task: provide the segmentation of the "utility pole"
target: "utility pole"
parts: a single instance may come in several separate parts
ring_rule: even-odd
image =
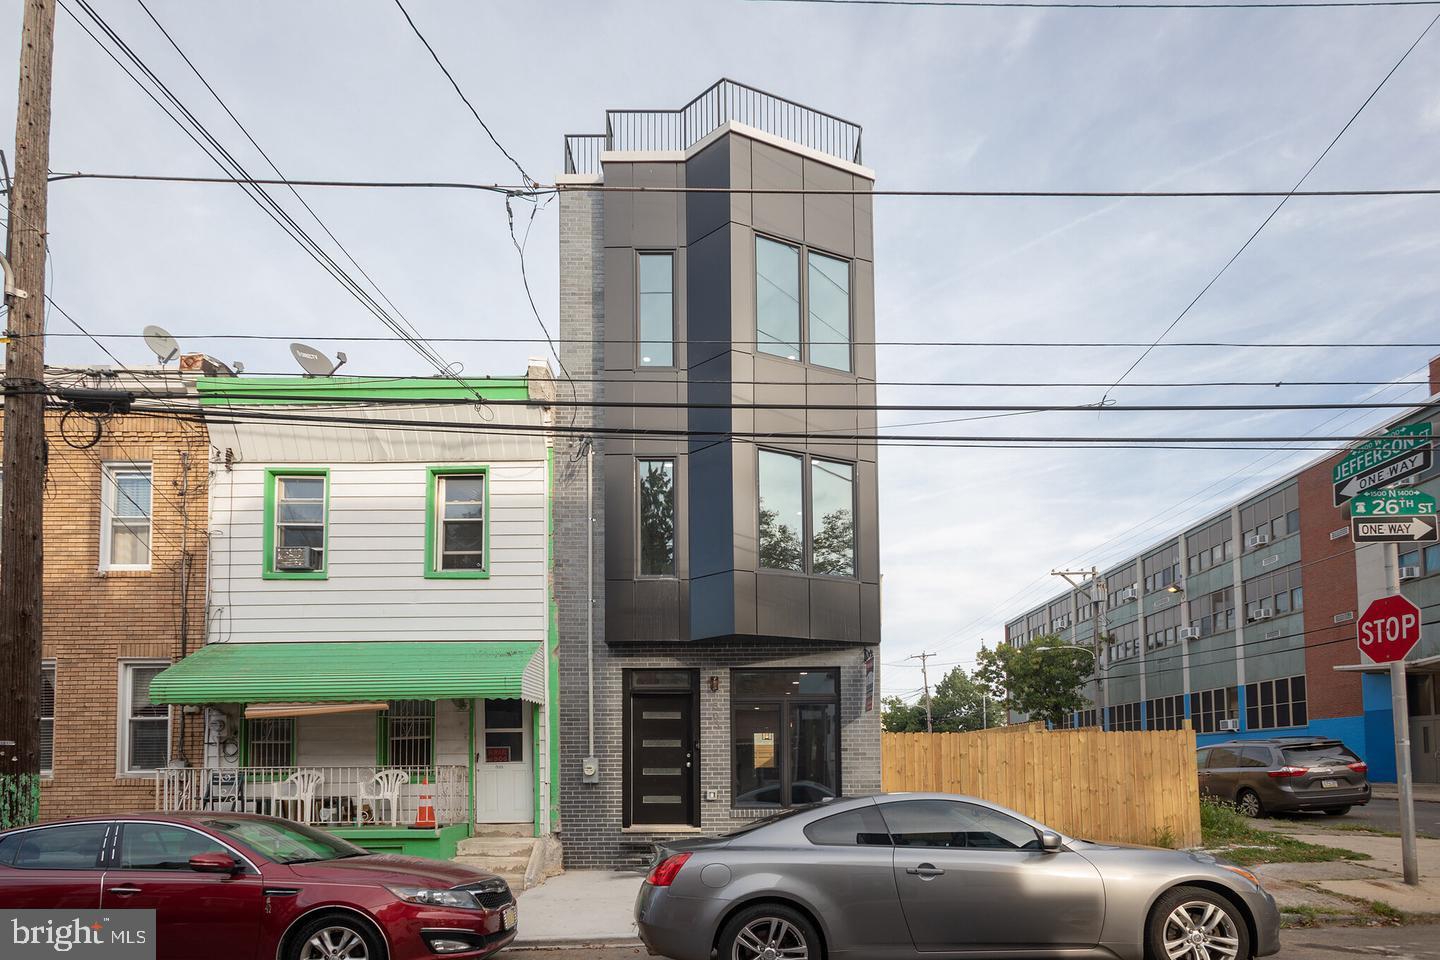
[[[922,667],[922,681],[924,685],[924,702],[926,714],[926,733],[933,733],[933,723],[931,707],[930,689],[928,681],[928,659],[937,654],[922,652],[921,654],[913,655],[906,659],[920,659]]]
[[[39,710],[42,655],[43,491],[45,473],[44,370],[44,312],[47,197],[55,0],[25,0],[21,41],[15,153],[16,168],[10,199],[7,257],[14,271],[4,295],[8,308],[4,379],[3,492],[3,542],[0,546],[0,681],[9,686],[6,696],[0,696],[0,829],[35,822],[39,813]]]
[[[1103,730],[1106,723],[1107,695],[1101,660],[1102,646],[1107,630],[1107,611],[1108,589],[1097,568],[1092,566],[1089,570],[1052,570],[1051,575],[1062,577],[1075,589],[1083,593],[1093,607],[1092,628],[1092,649],[1098,696],[1098,721]]]

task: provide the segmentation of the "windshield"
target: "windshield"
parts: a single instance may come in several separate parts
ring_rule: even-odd
[[[367,851],[335,836],[299,824],[269,819],[216,818],[200,821],[207,827],[271,860],[288,864],[330,860],[367,855]]]
[[[1331,765],[1346,765],[1356,762],[1359,758],[1340,743],[1315,745],[1302,748],[1287,748],[1282,751],[1286,764],[1304,767]]]

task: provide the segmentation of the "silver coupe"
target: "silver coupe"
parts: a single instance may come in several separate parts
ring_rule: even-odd
[[[1097,843],[1062,835],[1015,812],[970,797],[913,793],[836,800],[759,820],[728,836],[675,842],[663,847],[635,903],[638,932],[651,953],[679,960],[868,960],[1012,957],[1117,958],[1121,960],[1246,960],[1279,952],[1279,917],[1275,902],[1250,872],[1205,854]]]

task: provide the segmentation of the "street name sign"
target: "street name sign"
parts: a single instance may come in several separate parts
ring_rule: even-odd
[[[1357,496],[1349,502],[1352,517],[1435,515],[1438,511],[1436,498],[1416,488],[1392,488],[1380,490],[1373,490]]]
[[[1338,506],[1365,491],[1412,480],[1433,464],[1432,424],[1425,422],[1397,427],[1383,436],[1369,441],[1352,451],[1333,469],[1334,505]]]
[[[1401,595],[1392,595],[1372,601],[1357,623],[1357,642],[1360,652],[1375,664],[1387,664],[1403,660],[1419,642],[1421,633],[1420,608]]]
[[[1413,543],[1440,542],[1440,526],[1436,522],[1440,519],[1433,515],[1421,516],[1416,515],[1393,517],[1351,517],[1351,537],[1355,543]]]

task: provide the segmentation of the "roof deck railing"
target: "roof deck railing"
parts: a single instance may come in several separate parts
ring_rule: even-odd
[[[722,79],[685,105],[674,110],[607,110],[605,134],[566,135],[565,142],[565,173],[593,175],[601,173],[600,154],[609,151],[684,151],[727,122],[741,123],[841,160],[860,164],[862,126],[730,79]]]

